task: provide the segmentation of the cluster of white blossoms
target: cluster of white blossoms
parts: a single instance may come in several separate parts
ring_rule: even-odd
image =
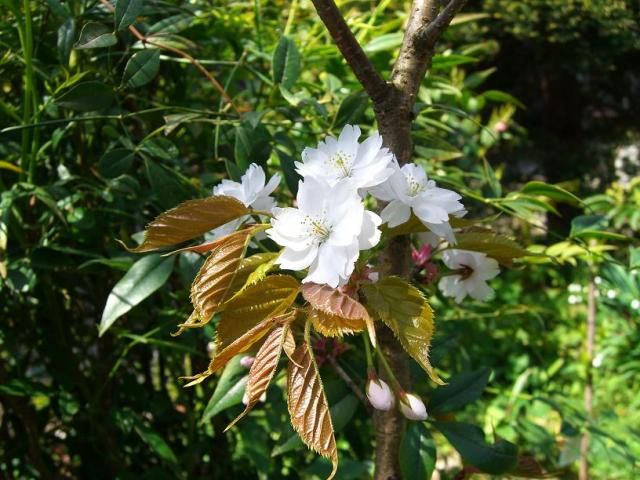
[[[282,269],[297,271],[308,270],[303,281],[329,285],[334,288],[346,284],[354,271],[360,252],[376,246],[380,240],[380,224],[385,223],[392,228],[409,221],[412,214],[428,229],[424,239],[434,245],[444,238],[451,246],[456,244],[454,231],[450,223],[451,216],[460,217],[466,214],[460,194],[437,186],[420,166],[413,164],[399,165],[392,153],[384,147],[382,137],[376,132],[360,143],[361,130],[358,126],[345,125],[338,138],[328,137],[314,148],[306,148],[302,153],[302,161],[294,164],[302,179],[299,183],[295,207],[278,208],[271,195],[281,180],[276,174],[268,182],[262,167],[252,164],[239,182],[225,180],[214,188],[214,195],[226,195],[239,199],[246,207],[272,214],[271,227],[265,234],[283,248],[277,261]],[[447,250],[444,255],[444,263],[454,270],[453,274],[442,278],[439,285],[445,295],[454,297],[458,301],[468,295],[477,299],[488,298],[492,292],[484,280],[495,277],[492,259],[462,250]],[[366,209],[364,202],[369,194],[386,204],[380,215]],[[234,230],[247,218],[243,218],[224,226],[213,232],[218,236]]]

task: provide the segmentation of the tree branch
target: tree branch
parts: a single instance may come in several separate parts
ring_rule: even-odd
[[[440,12],[434,20],[420,28],[415,34],[417,42],[424,46],[426,48],[432,48],[434,46],[455,16],[461,9],[467,1],[465,0],[450,0],[446,6]]]
[[[367,56],[351,31],[342,15],[333,0],[311,0],[317,12],[343,56],[368,95],[374,103],[380,101],[387,93],[388,87],[385,81],[377,71]]]

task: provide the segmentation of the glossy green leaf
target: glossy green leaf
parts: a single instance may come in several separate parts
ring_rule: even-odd
[[[537,181],[530,181],[522,187],[521,192],[531,195],[545,196],[554,200],[571,204],[581,204],[582,202],[580,198],[561,187],[543,182]]]
[[[369,54],[385,51],[389,51],[398,48],[402,44],[403,36],[403,32],[398,32],[394,33],[390,33],[377,36],[363,47],[364,51]]]
[[[478,60],[475,58],[470,56],[457,54],[451,54],[447,55],[434,55],[432,61],[431,70],[448,70],[453,67],[465,64],[477,62]]]
[[[170,275],[174,265],[175,257],[165,257],[156,254],[146,256],[137,261],[114,287],[109,296],[102,316],[99,328],[99,334],[103,335],[115,321],[164,285]]]
[[[497,440],[495,444],[490,444],[485,441],[484,433],[479,427],[469,424],[453,422],[434,422],[434,426],[442,433],[456,450],[460,453],[464,460],[486,473],[494,475],[499,475],[507,473],[516,467],[518,463],[519,448],[514,444],[502,439]]]
[[[280,164],[284,175],[284,179],[287,186],[294,198],[297,194],[298,184],[301,179],[301,177],[295,169],[295,159],[288,154],[280,150],[275,150],[280,160]]]
[[[103,176],[107,178],[115,178],[127,172],[132,166],[134,158],[134,152],[128,149],[122,148],[116,148],[105,153],[100,159],[98,165],[98,169]]]
[[[345,97],[339,107],[334,126],[338,129],[349,123],[353,124],[357,124],[366,110],[369,104],[369,98],[365,92],[360,91],[351,93]]]
[[[64,92],[55,99],[55,103],[61,107],[79,111],[92,111],[103,110],[107,108],[113,103],[114,95],[112,88],[101,82],[95,81],[89,81],[76,84]]]
[[[76,49],[83,49],[102,48],[112,46],[117,43],[117,39],[113,32],[107,27],[101,24],[93,22],[89,22],[83,26],[78,40],[74,47]]]
[[[177,467],[178,463],[177,457],[166,441],[156,432],[141,420],[136,422],[135,429],[138,434],[145,443],[157,454],[159,458],[171,464],[172,466]]]
[[[248,378],[248,370],[240,364],[240,356],[237,356],[227,363],[216,385],[216,387],[202,415],[201,423],[207,422],[214,416],[226,409],[236,405],[241,404]]]
[[[433,414],[438,414],[457,410],[479,398],[487,384],[490,376],[491,371],[487,368],[483,368],[473,371],[463,372],[449,379],[446,385],[441,386],[434,391],[429,402],[429,412]]]
[[[300,72],[300,55],[294,41],[284,35],[280,40],[274,52],[272,61],[273,71],[273,79],[275,83],[280,85],[288,90],[295,84]]]
[[[496,102],[513,104],[522,109],[525,108],[524,104],[514,97],[508,93],[497,90],[489,90],[484,92],[483,92],[482,96],[488,100],[491,100]]]
[[[115,13],[115,27],[118,32],[125,29],[130,25],[135,22],[136,17],[140,14],[143,6],[143,0],[116,0]]]
[[[142,86],[152,81],[159,71],[160,61],[160,51],[156,49],[146,49],[134,54],[127,63],[123,75],[122,84],[128,88],[134,88]]]
[[[425,424],[420,422],[409,422],[408,426],[400,445],[400,468],[404,479],[431,479],[435,466],[436,458],[436,444],[429,430]]]
[[[241,125],[236,128],[235,142],[234,147],[234,156],[235,162],[240,172],[244,173],[248,168],[251,163],[250,154],[251,156],[251,144],[250,133],[247,127]]]
[[[164,18],[153,24],[147,29],[147,34],[166,33],[177,33],[188,28],[193,25],[194,15],[190,13],[181,13]]]

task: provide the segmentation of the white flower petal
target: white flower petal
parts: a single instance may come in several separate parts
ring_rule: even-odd
[[[387,223],[390,228],[403,224],[409,220],[411,213],[410,207],[398,200],[393,200],[383,209],[380,215],[383,223]]]
[[[381,236],[381,232],[378,228],[382,222],[381,218],[373,212],[366,210],[364,213],[362,224],[362,229],[358,237],[359,249],[362,250],[366,250],[374,247],[379,241]]]

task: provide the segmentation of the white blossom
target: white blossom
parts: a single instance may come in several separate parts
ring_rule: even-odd
[[[376,410],[387,411],[391,409],[395,403],[395,398],[388,384],[379,378],[369,378],[366,389],[366,394],[371,404]]]
[[[401,167],[393,161],[394,173],[386,182],[373,189],[371,193],[379,199],[390,203],[381,212],[381,219],[391,228],[407,222],[413,212],[420,221],[435,234],[453,243],[455,239],[449,221],[449,215],[461,216],[466,213],[461,202],[461,196],[452,190],[437,187],[435,181],[429,180],[424,170],[416,164],[407,164]]]
[[[382,137],[376,132],[361,143],[357,142],[362,132],[358,126],[346,125],[337,139],[330,136],[318,144],[317,148],[305,148],[302,154],[302,162],[296,162],[296,171],[306,179],[310,177],[323,179],[331,186],[344,179],[349,179],[352,183],[354,188],[364,190],[380,184],[389,178],[393,171],[391,164],[394,155],[386,148],[382,147]]]
[[[242,176],[240,182],[223,179],[220,184],[216,185],[213,189],[213,196],[221,195],[232,197],[243,203],[246,207],[261,211],[270,212],[275,207],[276,202],[270,195],[276,189],[280,182],[280,176],[276,173],[267,183],[264,170],[258,164],[251,164],[247,170]],[[244,216],[219,227],[204,236],[207,241],[211,241],[229,234],[233,232],[250,217]]]
[[[363,203],[350,182],[346,181],[339,182],[331,186],[321,179],[309,177],[299,183],[297,198],[297,208],[273,208],[274,217],[271,222],[272,228],[266,232],[269,237],[284,248],[277,261],[282,268],[296,271],[308,268],[308,274],[303,281],[329,285],[333,287],[346,283],[353,272],[360,250],[369,249],[376,245],[380,238],[379,226],[382,221],[375,213],[365,210]]]
[[[438,286],[445,296],[454,297],[458,304],[468,295],[477,300],[486,300],[492,296],[493,290],[486,282],[497,276],[500,270],[497,261],[489,257],[484,253],[454,249],[443,252],[443,261],[447,267],[453,270],[454,274],[445,276],[440,280]]]
[[[426,420],[428,416],[424,402],[417,395],[410,393],[405,393],[400,395],[400,399],[399,406],[402,413],[407,419],[418,421]]]

